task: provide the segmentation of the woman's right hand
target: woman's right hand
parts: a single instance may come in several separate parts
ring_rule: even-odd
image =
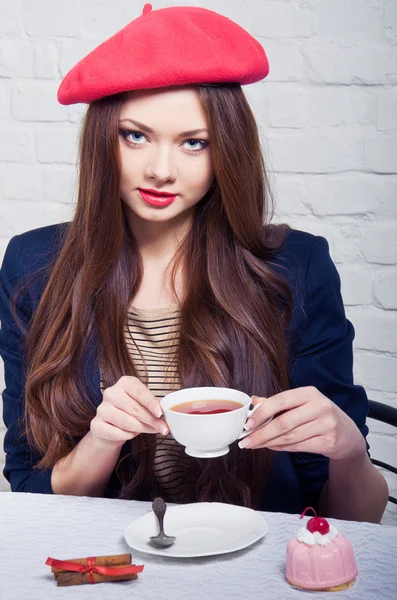
[[[165,435],[170,432],[164,419],[160,418],[162,414],[160,403],[147,386],[134,376],[123,376],[112,386],[104,390],[102,403],[98,406],[96,415],[90,425],[91,435],[98,441],[108,446],[120,447],[128,440],[132,439],[142,433],[160,434]]]

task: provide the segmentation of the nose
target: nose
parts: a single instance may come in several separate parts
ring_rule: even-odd
[[[151,179],[153,179],[159,182],[171,181],[175,181],[176,177],[176,167],[173,160],[171,149],[164,146],[157,147],[153,147],[152,151],[151,151],[146,169],[146,175]]]

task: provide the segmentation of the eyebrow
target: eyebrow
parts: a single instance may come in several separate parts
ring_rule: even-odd
[[[154,133],[154,130],[146,125],[143,124],[138,121],[137,121],[127,118],[120,120],[120,123],[127,121],[131,123],[143,131],[147,133]],[[203,128],[198,129],[185,131],[180,133],[180,137],[184,137],[189,136],[196,135],[203,132],[207,132],[208,134],[208,129],[204,128]]]

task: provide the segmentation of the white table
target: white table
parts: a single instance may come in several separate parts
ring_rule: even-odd
[[[150,503],[105,499],[4,492],[0,494],[0,600],[86,599],[105,600],[137,599],[142,600],[226,600],[261,599],[282,600],[314,598],[331,600],[332,594],[304,592],[291,588],[284,578],[286,544],[301,524],[297,516],[274,513],[264,514],[271,529],[265,538],[250,548],[221,556],[195,559],[171,559],[139,553],[128,547],[123,538],[123,531],[127,524],[150,511]],[[397,600],[397,527],[331,520],[353,543],[360,577],[353,587],[336,595],[342,599],[377,600]],[[134,563],[146,565],[143,573],[134,581],[65,587],[57,587],[50,568],[44,564],[48,556],[59,559],[64,559],[98,555],[122,554],[131,551]]]

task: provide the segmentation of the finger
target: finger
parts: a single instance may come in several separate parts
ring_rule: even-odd
[[[255,413],[247,422],[247,427],[252,428],[256,427],[276,414],[281,413],[305,404],[314,392],[319,393],[315,388],[309,387],[303,387],[290,390],[288,390],[267,398],[259,398],[259,401],[263,401],[262,404]]]
[[[319,454],[326,456],[328,456],[326,442],[324,439],[324,436],[315,436],[311,438],[299,443],[295,444],[287,444],[284,446],[278,446],[274,448],[274,450],[280,451],[291,452],[301,452]],[[267,446],[268,449],[273,449],[273,447],[271,446]]]
[[[284,446],[290,446],[302,443],[315,437],[320,437],[328,432],[327,425],[323,422],[318,420],[306,423],[270,440],[261,439],[261,436],[253,437],[259,432],[255,432],[255,434],[250,435],[251,441],[250,448],[256,448],[265,447],[279,450],[284,449]]]
[[[165,436],[169,431],[168,427],[163,419],[158,419],[159,423],[154,425],[149,424],[137,417],[131,416],[125,412],[120,410],[113,406],[110,406],[107,414],[108,418],[105,421],[126,431],[141,433],[161,433]]]
[[[139,421],[155,429],[159,432],[164,434],[164,430],[166,426],[168,433],[168,427],[165,423],[165,419],[155,417],[147,408],[138,402],[131,399],[131,397],[126,394],[125,398],[122,401],[124,409],[133,417]]]
[[[252,403],[255,406],[262,403],[265,399],[266,400],[268,399],[264,397],[259,397],[254,395],[251,397]]]
[[[120,396],[115,399],[113,403],[102,403],[97,410],[97,414],[104,422],[109,423],[127,431],[138,431],[138,433],[159,433],[166,435],[169,431],[168,427],[163,419],[157,419],[147,410],[125,394],[125,396]]]
[[[156,416],[144,405],[139,401],[139,392],[135,393],[138,398],[134,398],[124,389],[125,385],[122,381],[124,379],[134,379],[145,388],[160,407],[159,402],[146,387],[135,378],[127,378],[121,378],[118,383],[104,391],[104,403],[100,405],[101,410],[105,410],[107,406],[112,406],[112,405],[152,427],[159,429],[159,428],[164,426],[164,421]]]
[[[99,439],[106,442],[124,442],[132,439],[138,435],[138,433],[131,432],[125,431],[108,423],[95,419],[91,422],[90,429],[94,436]]]
[[[247,420],[245,424],[244,429],[250,429],[250,427],[248,425],[249,422],[251,422],[250,420],[253,414],[259,409],[262,404],[263,401],[259,401],[261,402],[256,403],[253,408],[250,412],[250,416],[248,420]]]
[[[159,418],[162,416],[162,411],[159,400],[154,395],[147,386],[142,383],[137,377],[125,376],[118,380],[122,387],[127,394],[138,402],[156,417]]]
[[[317,420],[321,414],[321,411],[315,403],[309,403],[287,411],[278,416],[258,430],[257,433],[256,439],[261,439],[261,444],[266,445],[267,443],[284,435],[292,434],[293,431],[307,423],[312,423]]]

